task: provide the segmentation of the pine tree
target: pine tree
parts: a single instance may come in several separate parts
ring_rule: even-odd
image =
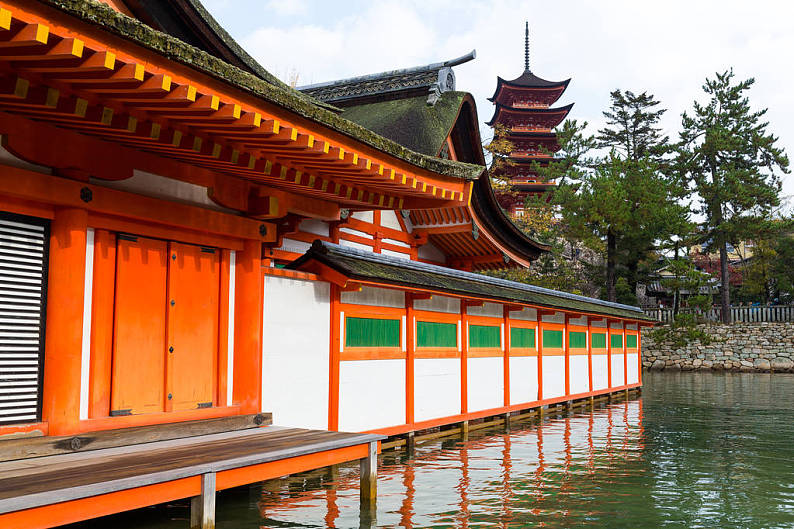
[[[753,111],[745,94],[755,82],[753,78],[735,83],[733,71],[729,70],[706,80],[702,90],[710,97],[708,103],[704,105],[694,102],[691,114],[685,112],[682,116],[678,162],[678,168],[699,199],[695,213],[704,215],[705,219],[702,225],[704,239],[710,247],[719,249],[720,263],[722,321],[730,324],[730,286],[728,268],[728,244],[753,239],[771,209],[779,204],[780,181],[779,172],[788,173],[788,160],[782,148],[777,147],[777,137],[767,131],[768,123],[762,120],[767,110]]]

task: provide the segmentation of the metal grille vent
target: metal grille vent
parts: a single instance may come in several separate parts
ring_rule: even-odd
[[[41,416],[41,384],[43,369],[44,331],[49,231],[48,221],[4,213],[0,213],[0,424],[39,421]]]

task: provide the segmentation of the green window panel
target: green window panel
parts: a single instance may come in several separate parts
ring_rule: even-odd
[[[601,349],[606,348],[606,337],[605,333],[591,333],[591,347]]]
[[[632,334],[626,336],[626,344],[628,348],[636,348],[637,346],[637,336]]]
[[[366,318],[350,317],[346,317],[345,347],[400,347],[400,320]]]
[[[457,347],[457,325],[453,323],[447,323],[429,322],[417,321],[417,347]]]
[[[570,348],[586,348],[587,345],[586,334],[585,332],[571,331],[569,334],[569,340]]]
[[[543,330],[543,347],[556,348],[563,348],[563,332],[560,330]]]
[[[515,327],[511,327],[510,333],[511,347],[518,348],[535,348],[535,329]]]
[[[610,340],[612,349],[622,349],[623,345],[623,339],[622,335],[618,334],[611,334]]]
[[[501,345],[501,330],[499,326],[469,325],[469,347],[474,348],[499,348]]]

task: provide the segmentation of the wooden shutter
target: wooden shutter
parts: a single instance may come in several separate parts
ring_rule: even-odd
[[[41,385],[43,370],[44,342],[44,327],[49,239],[49,224],[47,220],[0,213],[0,424],[40,421],[41,415]]]

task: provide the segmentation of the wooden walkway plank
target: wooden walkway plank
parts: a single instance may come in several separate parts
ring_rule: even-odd
[[[118,449],[96,450],[89,453],[74,454],[72,458],[64,455],[38,458],[27,460],[23,464],[12,462],[0,464],[0,514],[170,481],[296,457],[331,450],[376,442],[384,437],[378,435],[320,431],[291,428],[264,427],[253,433],[249,430],[225,438],[209,440],[203,436],[173,441],[147,443],[148,450],[136,445],[128,454]]]

